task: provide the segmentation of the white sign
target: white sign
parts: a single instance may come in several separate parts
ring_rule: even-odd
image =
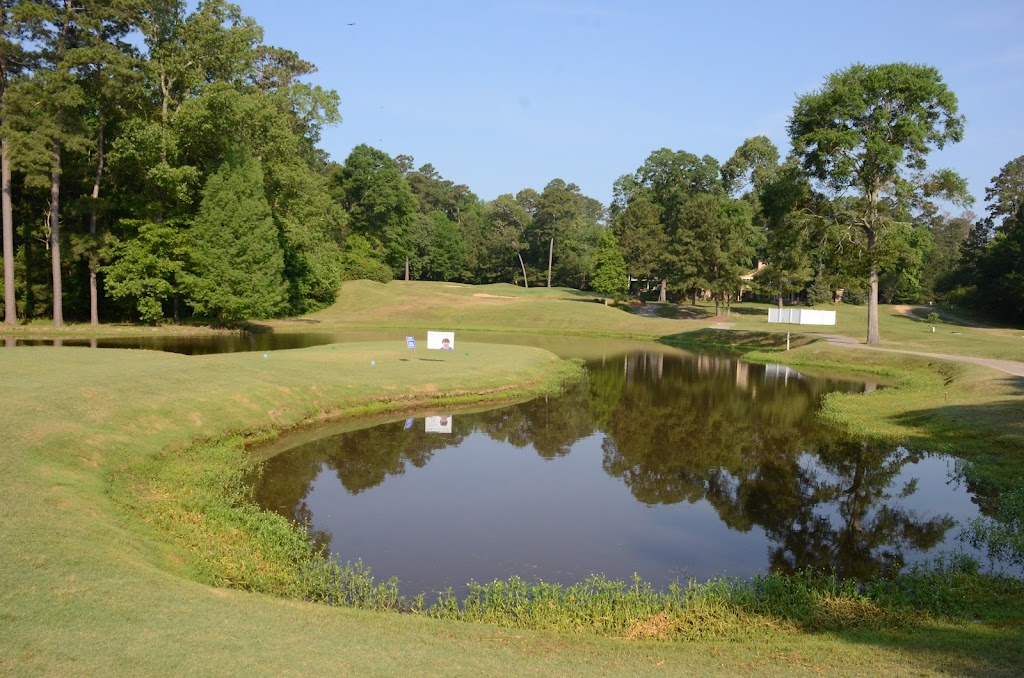
[[[836,323],[836,312],[810,309],[783,309],[773,308],[768,310],[768,323],[784,323],[806,325],[830,325],[834,326]]]
[[[432,433],[452,433],[452,417],[449,415],[441,415],[439,416],[431,416],[425,418],[425,432]]]
[[[428,331],[427,342],[427,349],[438,350],[454,350],[454,332]]]

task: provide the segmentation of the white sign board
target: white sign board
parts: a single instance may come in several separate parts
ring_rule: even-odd
[[[782,323],[806,325],[830,325],[834,326],[836,323],[836,311],[831,311],[808,309],[782,309],[774,308],[768,310],[768,323]]]
[[[428,331],[427,342],[427,348],[434,350],[454,350],[454,332]]]
[[[431,416],[425,418],[425,432],[430,433],[452,433],[452,417],[449,415],[441,415],[439,416]]]

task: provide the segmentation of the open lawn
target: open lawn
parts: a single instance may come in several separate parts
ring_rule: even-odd
[[[769,304],[745,302],[733,304],[730,315],[714,317],[714,304],[647,304],[644,314],[604,305],[601,296],[562,288],[522,288],[507,284],[474,286],[449,283],[415,282],[380,283],[357,281],[344,284],[336,305],[296,320],[268,322],[277,331],[373,327],[437,329],[443,327],[483,331],[547,333],[650,339],[711,327],[774,333],[799,333],[811,336],[838,335],[863,343],[866,335],[866,306],[830,305],[819,308],[837,311],[837,326],[805,326],[767,323]],[[880,328],[884,347],[888,348],[1024,361],[1024,329],[975,327],[946,321],[933,326],[906,307],[880,306]]]
[[[238,559],[265,524],[221,523],[222,517],[187,502],[204,483],[202,454],[221,445],[229,457],[239,433],[261,435],[331,414],[348,416],[520,399],[547,391],[574,369],[543,349],[460,342],[457,352],[425,361],[393,343],[336,345],[282,352],[187,356],[139,351],[28,348],[0,349],[0,404],[4,434],[0,457],[0,673],[4,675],[824,675],[1017,675],[1024,662],[1024,591],[1018,583],[997,587],[986,579],[969,577],[947,588],[925,583],[900,594],[908,599],[948,592],[950,601],[930,602],[894,615],[865,601],[822,599],[817,615],[835,620],[810,629],[766,608],[742,622],[736,634],[684,642],[533,631],[317,605],[202,583],[228,580],[257,591],[274,563],[258,563],[248,572]],[[648,338],[674,336],[680,344],[729,342],[711,326],[724,321],[748,332],[731,335],[753,358],[780,361],[780,341],[757,333],[795,328],[762,323],[767,306],[734,306],[732,317],[699,321],[643,317],[599,304],[574,291],[415,283],[379,284],[346,283],[337,305],[304,319],[266,323],[277,331],[360,327],[423,328]],[[990,368],[802,342],[783,359],[797,366],[867,370],[895,387],[868,394],[829,397],[823,415],[856,431],[962,451],[966,445],[990,469],[1005,464],[1004,479],[1020,473],[1024,443],[1024,383]],[[942,327],[933,336],[922,322],[883,310],[882,337],[894,347],[1024,359],[1024,331]],[[860,335],[863,309],[841,307],[837,334]]]

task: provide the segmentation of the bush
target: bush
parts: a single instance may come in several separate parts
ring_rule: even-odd
[[[348,237],[341,258],[341,280],[369,280],[384,283],[391,281],[394,277],[392,269],[379,258],[371,243],[361,235],[353,234]]]
[[[813,306],[821,304],[832,303],[833,299],[833,294],[831,289],[827,283],[819,279],[814,282],[808,289],[806,295],[806,302],[809,306]]]
[[[853,305],[862,305],[867,303],[868,294],[868,290],[863,287],[854,286],[845,288],[843,299],[843,303],[847,303]]]

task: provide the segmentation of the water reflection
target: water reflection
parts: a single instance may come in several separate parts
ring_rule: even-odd
[[[206,335],[167,335],[124,337],[39,339],[5,338],[5,347],[30,346],[78,347],[152,350],[192,355],[257,351],[283,350],[309,347],[334,343],[346,340],[346,336],[329,333],[253,333],[246,332]]]
[[[447,421],[445,435],[435,433],[441,414],[412,426],[402,421],[324,437],[270,458],[256,487],[261,504],[312,527],[315,538],[345,560],[363,558],[380,577],[398,576],[409,593],[513,576],[571,583],[596,572],[626,580],[635,572],[662,587],[680,576],[749,575],[768,569],[792,571],[808,566],[835,568],[841,575],[863,579],[892,572],[942,546],[956,523],[978,514],[966,489],[950,484],[951,460],[845,438],[817,423],[813,415],[823,394],[837,390],[863,390],[865,385],[805,376],[787,367],[749,365],[725,355],[635,352],[591,362],[588,377],[563,395],[481,413],[458,413]]]

